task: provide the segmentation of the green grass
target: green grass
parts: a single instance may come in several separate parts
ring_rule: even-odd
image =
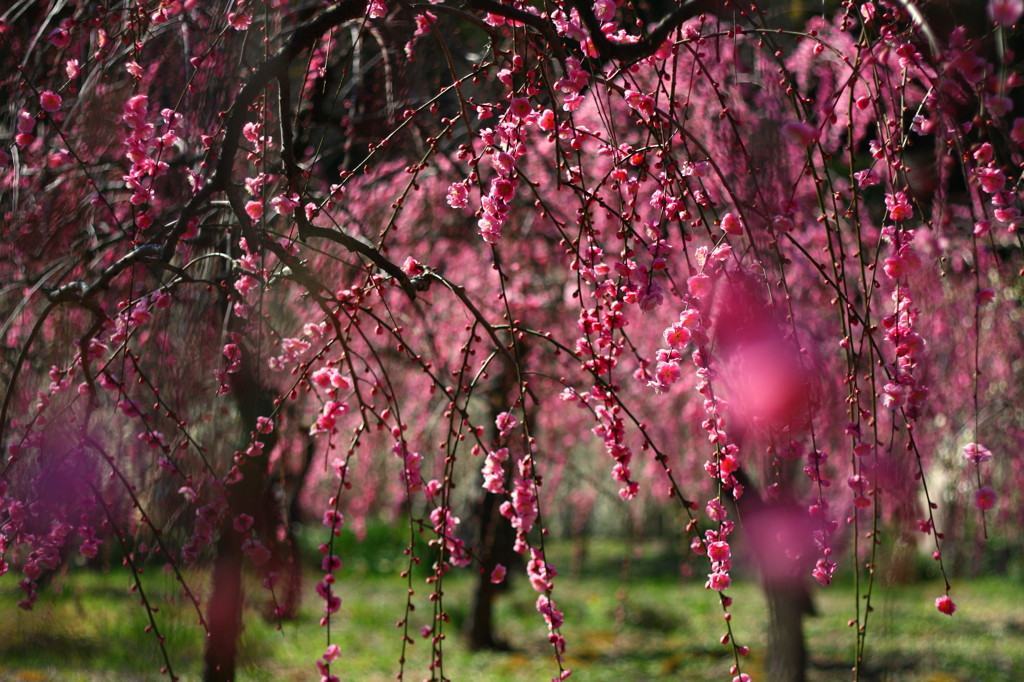
[[[728,680],[728,650],[717,642],[726,629],[716,597],[703,589],[701,577],[679,580],[677,559],[667,552],[653,552],[650,559],[635,558],[626,576],[615,544],[594,543],[584,570],[572,576],[566,568],[556,581],[555,601],[566,612],[567,664],[579,680]],[[154,635],[143,632],[148,620],[123,571],[70,573],[53,581],[61,593],[45,592],[32,612],[18,610],[15,575],[0,577],[0,680],[50,680],[96,682],[103,680],[159,680],[162,661]],[[916,682],[980,682],[1024,679],[1024,585],[1001,579],[956,580],[953,593],[959,609],[951,619],[938,613],[932,603],[942,590],[933,582],[876,589],[869,628],[869,656],[862,679]],[[446,628],[444,674],[452,680],[547,680],[557,673],[541,618],[534,609],[535,595],[523,578],[498,602],[497,617],[500,633],[514,648],[510,653],[468,653],[457,633],[466,613],[473,577],[465,571],[446,576],[444,604],[452,622]],[[394,625],[404,614],[405,584],[391,565],[383,574],[374,571],[372,561],[341,571],[343,606],[332,626],[333,641],[343,649],[339,674],[343,680],[368,681],[395,679],[401,652],[401,632]],[[302,616],[279,631],[258,616],[267,595],[253,587],[240,658],[243,680],[316,680],[314,661],[326,646],[326,632],[317,625],[319,604],[312,590],[317,574],[309,573]],[[839,585],[816,593],[820,615],[807,621],[812,682],[850,678],[854,632],[844,624],[853,614],[852,590]],[[176,672],[186,680],[199,679],[203,639],[196,615],[168,575],[153,569],[145,574],[146,593],[161,608],[156,618]],[[739,581],[729,592],[734,598],[732,627],[737,640],[752,647],[746,671],[763,680],[765,609],[757,584]],[[420,638],[418,628],[433,619],[428,586],[417,579],[412,633],[415,643],[407,649],[406,680],[428,678],[429,641]],[[569,547],[554,546],[551,552],[557,566],[569,567]]]

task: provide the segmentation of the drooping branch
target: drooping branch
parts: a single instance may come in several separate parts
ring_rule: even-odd
[[[92,314],[93,324],[87,332],[82,335],[78,343],[84,360],[85,351],[91,340],[100,329],[106,315],[96,300],[97,295],[108,288],[111,281],[124,271],[139,262],[152,261],[159,251],[159,247],[152,245],[143,245],[136,248],[110,265],[90,284],[80,280],[68,282],[56,289],[47,292],[49,302],[46,308],[41,312],[20,351],[6,389],[0,411],[0,441],[5,433],[10,405],[22,367],[28,360],[28,356],[35,341],[52,312],[62,303],[76,304],[88,310]],[[86,382],[91,385],[91,377],[86,369]]]
[[[581,0],[569,0],[569,5],[576,9],[585,25],[593,43],[603,61],[616,60],[626,62],[638,61],[654,54],[675,30],[688,20],[722,5],[721,0],[685,0],[670,14],[663,19],[648,36],[633,43],[615,43],[608,40],[601,28],[601,23],[594,13],[592,4]]]
[[[406,274],[367,240],[351,235],[340,229],[330,229],[312,225],[306,217],[304,206],[296,206],[292,214],[297,223],[299,238],[304,241],[312,237],[334,242],[351,252],[356,253],[368,259],[397,281],[411,299],[415,299],[415,290]],[[290,86],[286,77],[279,76],[279,111],[282,157],[291,192],[298,193],[300,173],[293,149],[294,137],[290,109]],[[245,216],[243,211],[239,216]]]
[[[362,16],[366,12],[366,0],[344,0],[298,28],[278,51],[255,70],[243,85],[229,111],[215,171],[207,185],[214,191],[223,190],[229,180],[250,105],[254,103],[264,89],[274,80],[282,76],[297,56],[313,46],[317,40],[333,28]]]
[[[300,226],[300,233],[308,237],[324,239],[338,244],[351,252],[364,256],[397,281],[410,299],[414,299],[416,295],[416,288],[405,273],[394,263],[387,258],[375,247],[366,240],[349,234],[339,229],[333,229],[315,226],[305,221],[304,216]]]
[[[201,188],[183,208],[163,247],[162,257],[166,261],[170,261],[179,238],[198,209],[216,193],[227,189],[244,127],[249,115],[249,108],[272,81],[286,76],[287,69],[297,56],[313,46],[317,40],[330,30],[365,13],[367,4],[366,0],[344,0],[296,29],[281,48],[271,57],[257,67],[242,86],[228,112],[214,172]]]
[[[662,20],[646,38],[642,38],[634,43],[615,43],[608,40],[601,28],[601,23],[594,14],[592,5],[585,0],[569,0],[569,5],[577,10],[602,61],[615,60],[629,62],[640,60],[652,55],[676,29],[686,21],[719,6],[721,0],[684,0],[676,10]],[[522,23],[536,29],[546,38],[558,57],[564,59],[565,45],[550,21],[539,16],[493,0],[469,0],[467,6]]]
[[[467,5],[471,8],[483,11],[515,21],[522,23],[535,29],[546,38],[551,48],[563,62],[566,55],[566,43],[558,34],[553,24],[548,20],[539,16],[502,3],[496,0],[469,0]]]

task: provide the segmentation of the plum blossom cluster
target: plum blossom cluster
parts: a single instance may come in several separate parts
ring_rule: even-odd
[[[63,564],[65,548],[75,537],[79,538],[78,553],[88,559],[95,558],[102,542],[95,528],[96,513],[102,513],[96,502],[89,494],[89,485],[98,483],[95,472],[90,470],[83,451],[77,450],[65,464],[68,474],[79,477],[77,481],[65,480],[60,499],[43,499],[25,500],[13,495],[6,481],[0,481],[0,508],[3,512],[3,521],[0,526],[0,576],[6,575],[11,568],[10,560],[16,561],[15,566],[20,566],[22,577],[18,582],[18,588],[23,594],[17,605],[23,609],[31,609],[38,598],[38,581],[46,574],[58,569]],[[56,475],[56,471],[49,471],[50,476]]]
[[[509,451],[507,447],[502,447],[490,452],[486,455],[485,462],[482,469],[483,481],[482,487],[489,492],[496,494],[502,494],[506,492],[505,481],[506,476],[505,465],[509,458]]]
[[[727,538],[735,528],[735,523],[724,518],[724,510],[716,500],[708,503],[708,511],[710,518],[720,521],[719,529],[706,529],[703,539],[697,535],[691,542],[691,549],[697,554],[706,554],[710,563],[711,572],[705,584],[705,589],[724,591],[731,585],[732,551]]]
[[[326,647],[324,655],[317,661],[317,669],[321,677],[319,682],[339,682],[340,678],[336,675],[330,674],[329,665],[339,658],[341,654],[340,647],[336,644],[331,644]]]
[[[303,364],[310,365],[315,357],[315,343],[325,336],[327,323],[307,323],[303,325],[302,334],[283,338],[280,343],[280,353],[270,358],[267,363],[270,369],[280,371]]]
[[[830,539],[838,529],[838,521],[830,517],[829,510],[830,506],[824,492],[832,483],[829,478],[827,464],[829,456],[828,452],[821,449],[814,449],[807,453],[807,464],[804,468],[804,474],[814,483],[817,493],[816,499],[808,507],[808,513],[813,523],[812,540],[821,555],[817,560],[811,576],[822,585],[830,585],[838,564],[833,559],[833,550]],[[866,484],[862,476],[856,475],[850,478],[848,482],[857,499],[865,500]]]
[[[603,441],[606,454],[614,461],[611,472],[612,479],[623,485],[617,493],[624,500],[634,499],[640,491],[639,483],[632,478],[631,466],[633,458],[633,450],[626,440],[627,431],[620,406],[616,403],[614,395],[601,385],[595,385],[589,391],[581,393],[568,389],[561,394],[561,399],[566,402],[577,403],[582,407],[591,409],[598,423],[591,431]]]
[[[489,151],[490,163],[495,176],[490,183],[488,193],[481,197],[480,216],[477,222],[479,233],[485,242],[496,243],[501,239],[503,227],[508,218],[509,210],[518,186],[518,181],[515,171],[517,160],[526,154],[528,146],[526,132],[531,125],[536,125],[537,120],[526,98],[512,98],[506,117],[493,129],[486,129],[479,134]],[[454,207],[460,203],[459,198],[448,200]],[[453,186],[452,192],[459,193]]]
[[[516,531],[515,550],[521,553],[525,552],[528,545],[527,536],[533,528],[539,515],[538,499],[533,469],[533,458],[528,455],[519,459],[513,479],[513,489],[511,493],[511,500],[503,502],[500,508],[501,514],[508,519]]]
[[[147,95],[134,95],[128,99],[124,106],[122,121],[130,130],[123,142],[127,148],[126,156],[131,163],[129,171],[124,177],[125,184],[132,192],[130,203],[137,208],[135,223],[142,230],[149,228],[153,220],[145,207],[155,199],[154,184],[158,178],[167,174],[170,165],[162,157],[165,150],[173,148],[179,140],[177,129],[183,116],[169,108],[161,109],[160,115],[164,124],[162,133],[158,134],[157,126],[149,121],[149,99]]]
[[[510,499],[502,503],[499,510],[517,532],[513,549],[520,554],[525,554],[529,547],[528,536],[541,514],[540,503],[538,496],[534,458],[528,454],[518,458],[513,465],[511,493],[506,488],[506,464],[510,459],[508,446],[487,453],[481,472],[483,476],[483,487],[486,491],[497,495],[508,494]],[[515,428],[519,426],[519,422],[511,412],[503,412],[496,417],[495,422],[500,440],[506,440]]]
[[[534,547],[530,547],[530,558],[527,564],[527,575],[534,590],[540,593],[535,604],[537,611],[542,614],[549,631],[548,641],[553,645],[557,657],[561,662],[566,646],[566,641],[559,631],[564,622],[564,614],[557,608],[555,603],[550,596],[553,589],[553,579],[557,574],[556,569],[546,561],[542,551]],[[566,679],[572,672],[567,670],[562,673],[561,679]]]
[[[743,486],[735,476],[740,466],[738,445],[730,441],[725,429],[725,400],[716,394],[711,381],[718,375],[712,366],[711,355],[707,347],[708,338],[704,324],[704,315],[699,307],[702,301],[706,304],[710,281],[703,281],[709,276],[702,274],[690,277],[689,291],[695,305],[685,308],[680,314],[678,320],[664,330],[662,337],[666,345],[657,352],[659,367],[651,384],[656,390],[665,390],[663,365],[673,366],[672,383],[678,378],[683,351],[692,345],[691,361],[697,381],[694,391],[703,398],[703,406],[706,417],[701,423],[714,454],[704,463],[704,470],[724,491],[731,491],[733,498],[738,500],[743,495]],[[691,546],[698,553],[707,553],[711,568],[705,588],[720,591],[727,589],[731,583],[731,553],[727,539],[734,526],[719,495],[708,500],[705,511],[709,519],[717,524],[718,528],[706,531],[704,539],[695,538]]]
[[[622,303],[614,300],[606,311],[599,308],[585,309],[580,311],[577,325],[582,335],[576,340],[575,347],[577,356],[581,358],[583,367],[600,377],[609,374],[618,364],[618,358],[622,355],[624,348],[621,340],[616,338],[615,330],[625,325],[625,318],[622,312]]]
[[[562,108],[568,112],[576,111],[583,103],[585,96],[584,91],[590,81],[590,74],[583,69],[579,61],[572,57],[568,57],[565,62],[565,75],[556,82],[555,86],[561,94],[563,99]],[[567,33],[576,31],[578,24],[570,24],[566,22],[563,30]],[[556,26],[558,26],[557,17],[560,11],[556,15]]]
[[[320,622],[321,626],[326,626],[330,621],[331,616],[339,611],[341,604],[341,599],[334,591],[337,571],[341,570],[342,562],[340,557],[332,553],[333,539],[339,536],[344,523],[344,515],[336,509],[337,501],[334,497],[328,503],[328,509],[323,513],[322,524],[329,529],[332,537],[331,542],[319,544],[318,550],[322,556],[320,567],[324,574],[316,586],[317,595],[324,601],[323,612]],[[330,660],[318,662],[318,669],[321,669],[321,674],[326,674],[321,664],[328,665],[335,656]]]
[[[1008,177],[1002,168],[991,143],[985,141],[975,149],[971,156],[976,165],[973,170],[974,176],[982,192],[990,197],[991,215],[997,224],[1005,225],[1008,232],[1013,233],[1018,230],[1021,214],[1016,193],[1007,189]],[[1016,145],[1024,144],[1024,118],[1015,118],[1009,135]],[[986,218],[975,222],[975,236],[984,237],[991,231],[992,221]]]
[[[564,621],[564,614],[557,609],[551,597],[556,569],[545,561],[543,550],[531,544],[529,536],[540,516],[538,491],[539,485],[536,475],[533,456],[530,452],[516,459],[511,473],[512,491],[506,490],[506,479],[510,477],[504,468],[511,458],[509,447],[501,447],[487,453],[482,471],[484,489],[493,494],[506,494],[510,497],[499,506],[500,515],[506,517],[516,533],[513,550],[527,557],[526,571],[531,585],[539,594],[536,604],[537,611],[543,616],[549,632],[549,642],[553,645],[556,654],[560,659],[565,649],[565,638],[558,632]],[[497,415],[495,421],[499,442],[506,442],[519,423],[513,413],[506,411]],[[492,582],[500,582],[505,578],[506,568],[500,564],[495,567],[490,578]],[[478,447],[475,452],[483,451]]]
[[[241,549],[244,555],[249,558],[262,576],[264,589],[273,590],[280,577],[280,573],[272,568],[269,563],[272,556],[272,552],[257,535],[254,528],[254,520],[251,515],[243,513],[236,516],[232,524],[232,529],[242,537]],[[284,615],[284,605],[278,605],[275,609],[275,615],[279,617]]]
[[[885,268],[887,274],[898,281],[891,295],[896,310],[882,319],[882,326],[885,332],[885,338],[894,349],[896,358],[890,380],[884,385],[881,396],[882,405],[889,409],[903,409],[909,418],[913,419],[919,416],[929,393],[928,388],[918,378],[916,370],[922,360],[926,345],[925,340],[916,328],[915,322],[919,313],[915,305],[908,286],[899,283],[899,279],[919,261],[911,249],[914,232],[887,227],[882,231],[890,240],[898,255],[887,257]]]
[[[424,482],[421,472],[423,457],[419,452],[409,450],[404,440],[398,440],[392,448],[394,454],[402,460],[401,482],[404,488],[410,496],[424,489]]]
[[[432,544],[441,546],[446,550],[447,561],[456,566],[463,567],[467,566],[471,563],[472,559],[467,550],[464,540],[458,536],[458,526],[462,521],[453,514],[450,507],[438,506],[431,511],[430,516],[434,531],[439,538],[431,541]]]
[[[481,128],[477,137],[483,144],[482,157],[487,157],[493,174],[486,194],[482,194],[479,208],[476,213],[478,232],[486,243],[497,243],[500,239],[520,182],[516,169],[532,146],[531,131],[535,129],[551,133],[556,129],[556,116],[549,108],[539,113],[530,99],[542,91],[534,84],[537,72],[525,70],[523,55],[513,54],[508,57],[508,66],[499,70],[497,78],[506,87],[505,100],[505,112],[493,128]],[[469,183],[478,179],[475,171],[468,180],[454,183],[449,186],[446,200],[451,207],[461,209],[469,204]],[[501,105],[477,104],[476,109],[478,117],[482,120],[491,118]],[[579,69],[576,61],[576,68],[568,67],[582,87],[586,82],[586,73]],[[464,145],[460,150],[459,157],[464,159],[470,156],[470,150]],[[526,84],[518,90],[514,87],[516,78],[525,78]],[[495,18],[497,25],[504,23],[503,19]],[[478,165],[479,157],[474,159],[474,165]]]
[[[692,342],[695,346],[702,346],[707,340],[700,313],[695,309],[689,308],[681,312],[678,320],[664,330],[663,335],[665,345],[655,353],[656,365],[652,378],[648,382],[649,386],[660,392],[665,391],[679,380],[682,374],[683,353]]]
[[[326,392],[326,398],[323,407],[315,422],[310,428],[310,434],[315,435],[334,432],[338,419],[347,414],[349,410],[348,403],[339,397],[340,392],[349,390],[352,385],[350,380],[343,375],[335,367],[323,367],[310,374],[311,384]]]
[[[184,562],[194,565],[200,558],[204,550],[213,544],[228,514],[228,508],[226,496],[222,494],[212,494],[209,502],[196,508],[194,515],[192,534],[181,549],[181,557]],[[198,492],[192,486],[185,486],[178,492],[191,502],[195,503],[198,499]],[[217,490],[217,484],[211,481],[211,489]]]
[[[166,291],[156,291],[149,295],[140,297],[135,300],[122,300],[118,302],[119,312],[114,319],[106,321],[104,325],[105,338],[94,338],[83,361],[88,364],[104,356],[109,349],[125,342],[132,334],[141,332],[154,318],[155,312],[166,310],[172,305],[172,297]]]

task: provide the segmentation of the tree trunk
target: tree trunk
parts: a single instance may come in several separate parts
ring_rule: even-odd
[[[508,650],[508,645],[496,637],[494,632],[493,613],[494,602],[498,594],[507,590],[513,567],[521,564],[521,558],[514,550],[515,535],[510,523],[500,512],[501,499],[496,493],[486,492],[478,504],[475,515],[476,540],[475,545],[480,561],[480,571],[471,609],[464,627],[464,632],[469,650]],[[501,360],[500,368],[487,392],[490,417],[488,432],[491,440],[497,447],[500,437],[496,427],[496,420],[499,414],[505,410],[508,398],[515,385],[515,373],[505,361]],[[494,569],[499,563],[508,569],[505,580],[499,584],[491,583],[491,576]],[[505,483],[508,487],[512,481],[511,471],[506,471]],[[515,451],[514,443],[508,442],[509,450]],[[514,456],[510,460],[511,466],[515,467]]]
[[[302,517],[300,500],[316,450],[316,443],[306,432],[307,444],[303,451],[303,458],[298,474],[286,474],[287,512],[288,516],[285,520],[288,530],[287,542],[290,555],[290,567],[285,597],[286,617],[297,618],[301,599],[303,570],[302,569],[302,554],[295,533],[296,526],[302,522]]]
[[[768,682],[806,682],[807,655],[803,630],[803,617],[812,611],[809,593],[804,585],[765,583],[764,588],[769,611],[768,641],[766,663],[765,669]]]
[[[488,650],[503,650],[508,648],[504,642],[497,640],[494,634],[493,615],[493,605],[499,586],[490,582],[489,577],[485,572],[481,572],[474,594],[472,607],[466,629],[467,646],[471,651]]]
[[[473,650],[508,650],[508,645],[494,635],[493,608],[496,597],[507,589],[507,583],[495,584],[491,582],[491,573],[499,563],[509,568],[520,560],[512,549],[514,539],[510,524],[499,512],[500,500],[497,495],[487,492],[481,502],[478,515],[479,543],[478,552],[481,562],[480,570],[470,612],[465,627],[468,649]]]
[[[238,468],[238,480],[227,487],[228,517],[223,522],[217,543],[207,616],[208,633],[204,658],[204,682],[229,682],[234,681],[239,638],[242,630],[242,615],[244,602],[242,538],[232,524],[240,514],[249,514],[257,524],[256,531],[266,526],[266,511],[261,503],[269,481],[268,460],[277,438],[276,431],[261,435],[257,430],[257,418],[272,414],[273,404],[260,384],[248,352],[244,352],[237,372],[229,375],[231,389],[240,414],[245,436],[253,433],[264,445],[258,456],[236,455],[234,466]]]
[[[238,643],[242,625],[243,590],[242,585],[242,554],[239,536],[231,527],[225,527],[217,543],[210,598],[207,607],[206,619],[209,631],[204,658],[205,671],[204,682],[230,682],[235,679],[235,673]]]
[[[806,682],[807,653],[803,630],[804,616],[815,614],[812,594],[806,577],[810,569],[807,563],[813,549],[801,533],[792,530],[801,528],[807,513],[786,494],[770,500],[763,498],[759,489],[741,469],[735,476],[744,487],[744,493],[736,505],[745,531],[750,553],[760,571],[769,614],[765,671],[768,682]]]

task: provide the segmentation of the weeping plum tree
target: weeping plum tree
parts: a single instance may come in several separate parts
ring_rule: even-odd
[[[623,506],[649,500],[678,509],[694,553],[706,557],[708,594],[729,614],[734,539],[746,532],[775,624],[766,669],[772,680],[803,680],[806,655],[800,623],[814,584],[829,585],[842,565],[854,577],[849,614],[853,678],[861,677],[879,554],[906,535],[924,539],[947,586],[934,601],[942,615],[956,610],[943,538],[1008,526],[1020,509],[1018,389],[1022,348],[1020,170],[1024,140],[1016,56],[1021,0],[990,0],[983,10],[899,0],[846,0],[804,18],[749,0],[685,2],[450,0],[239,1],[227,7],[191,1],[72,3],[24,0],[0,14],[0,173],[3,401],[0,410],[0,580],[16,580],[30,609],[49,573],[74,557],[122,556],[172,680],[179,672],[147,595],[142,565],[156,561],[177,577],[206,636],[206,680],[234,680],[245,571],[260,575],[275,618],[292,615],[299,571],[289,544],[297,509],[321,520],[324,653],[315,663],[323,680],[337,680],[346,660],[330,629],[346,591],[336,537],[382,505],[400,509],[411,541],[403,559],[409,596],[398,630],[405,648],[420,633],[431,648],[431,679],[444,679],[445,577],[458,566],[481,572],[484,585],[501,583],[516,566],[496,560],[497,531],[464,533],[459,525],[479,508],[495,509],[532,588],[556,679],[569,677],[556,577],[543,543],[555,492],[585,485],[573,472],[600,466],[614,479]],[[727,616],[721,642],[731,657],[727,678],[745,681],[748,646],[733,637]],[[424,534],[434,547],[426,586],[414,580]],[[414,599],[429,594],[430,621],[415,633]]]

